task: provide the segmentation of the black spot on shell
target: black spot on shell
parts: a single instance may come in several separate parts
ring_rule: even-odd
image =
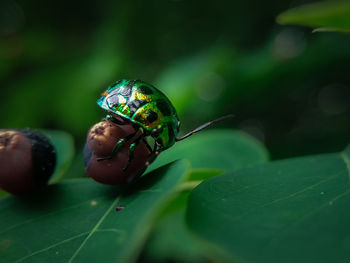
[[[129,101],[127,105],[129,108],[131,115],[132,115],[141,107],[146,104],[147,104],[147,101],[143,100],[132,100],[130,101]]]
[[[150,109],[147,113],[147,117],[146,118],[149,123],[153,123],[154,121],[158,119],[158,114],[155,112],[151,110]]]
[[[143,94],[148,95],[153,94],[153,90],[150,88],[146,86],[140,86],[139,88],[138,86],[138,91]]]
[[[128,89],[129,88],[132,88],[138,80],[130,80],[127,84]]]
[[[160,110],[164,116],[170,116],[172,114],[172,110],[170,104],[163,100],[158,100],[156,101],[157,107]]]

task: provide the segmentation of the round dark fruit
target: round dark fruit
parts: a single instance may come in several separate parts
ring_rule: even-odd
[[[40,133],[36,131],[26,129],[24,130],[0,130],[0,188],[12,194],[21,194],[33,191],[47,184],[48,181],[54,170],[56,159],[56,154],[54,148],[48,139]]]
[[[100,157],[104,157],[108,156],[112,153],[115,146],[119,139],[124,137],[136,131],[134,129],[131,125],[123,125],[121,126],[114,123],[106,120],[107,121],[102,121],[96,124],[91,127],[88,133],[87,139],[87,143],[89,147],[96,156]]]
[[[91,127],[88,134],[84,152],[84,161],[87,174],[95,180],[103,184],[116,185],[124,184],[129,182],[143,173],[146,168],[145,164],[149,158],[150,152],[143,141],[135,148],[133,158],[128,166],[127,165],[129,158],[129,146],[142,134],[138,133],[132,138],[123,144],[114,155],[112,154],[118,141],[135,132],[132,124],[120,125],[107,120],[98,123]]]

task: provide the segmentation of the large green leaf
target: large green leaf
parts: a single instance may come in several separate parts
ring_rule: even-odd
[[[158,220],[157,225],[152,234],[144,253],[150,262],[163,262],[169,259],[175,259],[181,262],[201,262],[212,257],[211,252],[199,239],[194,237],[189,232],[186,226],[184,217],[187,205],[188,190],[192,190],[199,182],[218,175],[225,170],[237,170],[251,164],[261,163],[267,160],[267,154],[263,147],[256,140],[245,134],[236,131],[222,130],[212,130],[194,136],[185,143],[174,146],[174,148],[164,152],[164,158],[162,162],[167,159],[186,158],[190,161],[194,170],[192,170],[189,178],[191,181],[182,185],[181,189],[183,190],[176,199],[172,201],[170,206],[163,211],[162,217]]]
[[[350,146],[345,151],[339,154],[330,154],[283,160],[254,166],[234,172],[212,178],[204,182],[194,189],[190,195],[187,213],[187,221],[190,227],[197,235],[210,241],[225,249],[236,262],[266,263],[277,262],[281,263],[294,262],[350,262],[350,184],[349,180],[350,170]]]
[[[100,185],[88,179],[77,179],[50,186],[43,192],[33,196],[19,197],[6,197],[0,200],[0,253],[2,262],[132,262],[137,258],[139,249],[144,241],[159,210],[170,197],[176,188],[184,180],[186,164],[180,161],[161,168],[142,178],[134,184],[123,188]],[[118,208],[125,208],[120,211],[115,210]]]
[[[322,27],[319,29],[314,30],[317,31],[346,31],[350,32],[350,1],[325,1],[327,2],[322,2],[310,4],[295,8],[287,11],[281,14],[277,18],[277,22],[281,24],[292,24],[309,26],[314,27]]]
[[[183,141],[178,142],[171,148],[161,153],[149,170],[152,170],[165,164],[178,159],[187,159],[191,164],[192,170],[201,170],[208,169],[221,171],[234,170],[253,164],[265,162],[268,158],[268,153],[261,143],[252,137],[240,131],[228,130],[211,130],[207,131],[204,131],[189,138]]]
[[[162,216],[155,226],[149,239],[146,243],[147,245],[143,253],[143,257],[147,259],[148,262],[165,262],[169,261],[182,262],[192,262],[190,263],[199,262],[216,262],[213,258],[217,252],[214,247],[209,246],[201,239],[191,233],[187,228],[185,217],[189,192],[184,192],[177,196],[165,210]]]

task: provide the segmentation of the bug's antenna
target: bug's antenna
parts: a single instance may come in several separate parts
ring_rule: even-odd
[[[222,121],[229,118],[233,118],[235,116],[232,114],[228,114],[230,115],[223,116],[219,118],[212,121],[206,123],[200,126],[188,133],[182,137],[178,138],[175,138],[176,143],[177,142],[187,138],[196,133],[214,124]]]

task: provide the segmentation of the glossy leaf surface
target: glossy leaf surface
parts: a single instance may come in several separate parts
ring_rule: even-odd
[[[182,141],[178,142],[172,147],[161,153],[150,169],[151,170],[170,162],[179,159],[187,159],[190,163],[193,170],[199,169],[202,170],[208,169],[225,171],[230,170],[235,170],[252,164],[265,162],[268,158],[268,153],[261,143],[252,137],[243,132],[231,130],[214,130],[204,131],[194,135]]]
[[[187,212],[187,221],[190,227],[198,236],[214,243],[226,250],[236,262],[278,262],[282,263],[303,262],[350,262],[350,211],[349,207],[350,199],[350,146],[344,152],[337,154],[330,154],[283,160],[254,166],[231,173],[217,176],[204,182],[191,192]]]
[[[0,200],[0,252],[3,262],[132,262],[138,255],[139,250],[159,210],[173,193],[176,187],[184,180],[186,165],[182,160],[159,169],[144,177],[134,184],[123,188],[104,186],[87,179],[77,179],[50,186],[44,192],[31,196],[21,197],[6,197]]]
[[[151,262],[163,262],[169,258],[178,260],[182,262],[202,262],[213,257],[212,251],[189,232],[185,222],[186,206],[187,208],[188,195],[195,185],[202,181],[218,175],[227,170],[231,171],[240,169],[250,165],[263,162],[267,160],[267,153],[263,146],[254,139],[243,133],[235,131],[223,130],[213,130],[201,133],[188,139],[188,141],[174,146],[174,150],[170,149],[163,153],[159,157],[160,161],[176,159],[176,156],[188,159],[191,163],[194,170],[192,170],[187,183],[182,185],[181,189],[183,190],[176,199],[171,202],[157,223],[149,241],[148,240],[145,254]]]

